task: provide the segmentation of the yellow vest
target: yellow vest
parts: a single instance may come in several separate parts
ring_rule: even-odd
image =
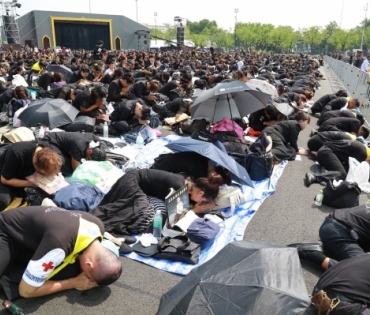
[[[76,242],[73,250],[63,261],[59,266],[55,268],[51,274],[47,277],[47,281],[48,280],[59,272],[69,264],[75,263],[77,256],[91,244],[94,240],[98,238],[103,239],[99,227],[94,223],[88,221],[80,217],[79,220],[79,227]]]

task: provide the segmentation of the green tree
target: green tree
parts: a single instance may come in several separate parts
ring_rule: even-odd
[[[186,25],[189,29],[190,33],[197,34],[202,34],[208,29],[217,29],[217,25],[216,21],[210,21],[207,19],[203,19],[202,21],[196,22],[187,21],[187,23]]]
[[[337,50],[341,50],[343,53],[346,49],[350,48],[350,36],[351,36],[350,32],[342,29],[338,29],[330,38],[329,41],[335,48]]]
[[[315,52],[316,47],[322,42],[323,38],[321,27],[315,26],[313,26],[307,29],[304,29],[302,33],[303,37],[303,41],[311,47],[311,52]]]
[[[216,43],[217,47],[230,49],[231,48],[233,47],[234,43],[234,41],[233,34],[227,31],[219,28],[213,36],[213,41]]]

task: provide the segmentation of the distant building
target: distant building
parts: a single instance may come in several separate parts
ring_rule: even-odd
[[[148,49],[151,41],[145,36],[138,36],[134,33],[139,30],[150,31],[148,28],[124,16],[97,14],[44,11],[34,10],[18,18],[17,20],[20,32],[20,37],[21,45],[35,46],[44,48],[55,47],[59,46],[74,49],[78,49],[93,50],[98,40],[103,40],[105,48],[110,50],[133,49]]]

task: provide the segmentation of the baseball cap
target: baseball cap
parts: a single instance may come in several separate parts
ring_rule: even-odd
[[[209,246],[213,241],[217,235],[220,230],[219,225],[214,222],[202,218],[198,218],[193,221],[188,228],[186,234],[191,241],[200,244],[201,248],[205,248]]]

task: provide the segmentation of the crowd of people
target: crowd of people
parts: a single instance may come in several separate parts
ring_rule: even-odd
[[[335,171],[338,179],[345,179],[348,171],[348,157],[370,162],[370,150],[367,146],[369,131],[360,112],[358,100],[349,98],[346,91],[342,90],[313,101],[317,89],[323,76],[319,69],[322,60],[302,55],[261,54],[244,52],[207,52],[202,50],[154,52],[144,51],[107,51],[103,44],[100,40],[93,51],[57,51],[50,49],[39,51],[7,52],[0,55],[0,105],[11,118],[21,109],[30,103],[30,93],[36,91],[38,98],[57,98],[66,100],[79,111],[78,117],[94,118],[94,133],[76,132],[51,132],[37,142],[23,141],[8,145],[0,157],[1,180],[0,189],[0,239],[0,282],[9,298],[41,296],[72,288],[83,290],[112,283],[121,274],[121,265],[117,257],[108,253],[100,242],[105,229],[122,236],[146,232],[152,223],[156,208],[148,196],[164,200],[171,188],[178,189],[187,184],[193,212],[200,216],[212,210],[221,185],[230,185],[232,181],[229,171],[197,153],[189,152],[160,155],[150,169],[134,170],[126,173],[117,181],[96,208],[87,213],[42,206],[5,211],[15,197],[24,196],[26,188],[35,188],[35,184],[25,178],[35,173],[46,176],[54,176],[61,173],[68,178],[84,160],[105,161],[107,148],[99,137],[103,132],[103,122],[107,123],[110,136],[117,137],[127,134],[135,134],[144,127],[155,131],[168,118],[178,119],[183,114],[191,115],[190,109],[195,91],[211,89],[218,84],[236,81],[253,85],[253,81],[262,81],[274,88],[269,103],[244,119],[234,119],[234,123],[253,136],[265,135],[271,142],[271,152],[275,165],[284,160],[294,160],[297,155],[311,154],[331,175],[306,173],[305,185],[331,180]],[[366,220],[362,207],[335,211],[325,220],[319,235],[331,256],[327,257],[315,247],[299,248],[300,257],[330,270],[346,273],[348,262],[337,263],[351,256],[363,271],[368,260],[362,254],[367,251]],[[341,284],[334,285],[325,293],[332,299],[340,299],[354,305],[364,303],[370,306],[370,300],[366,294],[356,295],[361,287],[365,293],[370,286],[370,282],[364,280],[355,290],[342,292]],[[308,142],[307,149],[298,147],[297,142],[300,133],[311,122],[311,115],[318,116],[318,127]],[[328,277],[325,273],[317,285],[317,291],[328,288]],[[65,66],[67,73],[47,71],[49,65]],[[364,271],[356,276],[345,274],[344,279],[368,278]],[[347,234],[355,230],[359,239],[350,241]],[[217,146],[228,154],[230,149],[218,141]],[[182,134],[187,132],[177,125],[176,132]],[[212,124],[209,116],[203,126]]]

